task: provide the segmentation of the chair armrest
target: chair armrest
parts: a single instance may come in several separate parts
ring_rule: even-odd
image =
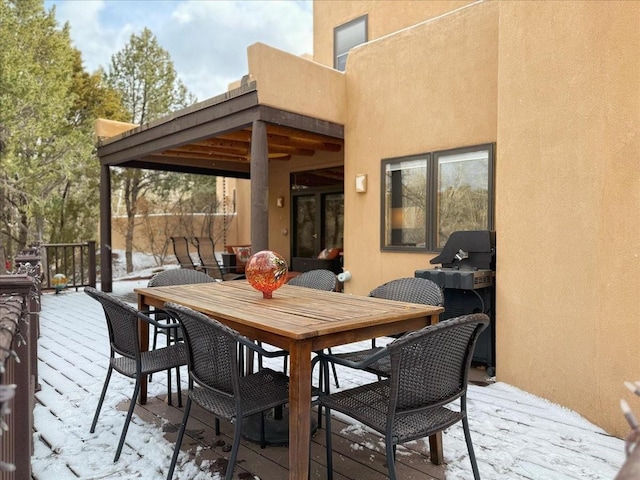
[[[137,315],[140,320],[145,322],[156,327],[157,328],[165,330],[174,329],[178,328],[180,325],[177,319],[172,315],[170,313],[160,309],[157,309],[152,311],[138,311]],[[148,315],[163,314],[175,322],[176,323],[167,324],[161,323],[155,320]]]
[[[269,351],[245,337],[241,336],[237,339],[241,344],[263,356],[269,358],[285,357],[289,355],[289,352],[285,350]]]
[[[313,360],[313,364],[318,361],[324,361],[333,363],[339,365],[341,365],[360,370],[363,370],[383,357],[391,355],[387,347],[378,349],[364,360],[356,362],[342,358],[339,356],[322,352],[316,352],[317,356]]]

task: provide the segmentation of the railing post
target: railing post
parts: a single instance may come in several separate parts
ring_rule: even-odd
[[[9,429],[0,437],[2,461],[15,466],[15,472],[7,472],[0,468],[0,480],[31,480],[31,457],[33,453],[33,416],[35,385],[35,376],[33,375],[32,350],[37,350],[37,343],[32,340],[28,318],[30,301],[37,292],[38,280],[27,275],[8,275],[0,277],[0,337],[2,364],[5,370],[2,379],[3,385],[16,384],[14,399],[10,400],[11,410],[3,419]],[[19,363],[10,355],[13,350],[20,361]]]
[[[88,282],[91,287],[95,288],[96,286],[97,277],[96,270],[97,272],[96,253],[96,241],[87,241],[88,249],[89,275]]]
[[[16,270],[20,273],[26,274],[34,280],[36,285],[37,290],[32,293],[29,298],[29,315],[28,322],[30,327],[29,330],[30,335],[28,341],[33,345],[37,345],[37,340],[40,334],[39,318],[40,306],[40,288],[43,276],[41,259],[36,250],[30,250],[22,255],[16,256],[14,260]],[[38,390],[38,371],[37,348],[30,348],[31,362],[31,372],[33,376],[34,387]]]

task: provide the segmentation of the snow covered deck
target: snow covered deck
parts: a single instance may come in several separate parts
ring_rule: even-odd
[[[165,477],[183,410],[165,404],[166,375],[157,374],[149,385],[149,404],[137,407],[120,460],[112,462],[133,385],[128,379],[114,373],[95,433],[90,435],[89,428],[106,373],[109,353],[106,326],[100,304],[82,292],[66,291],[58,295],[45,293],[42,300],[41,325],[38,353],[41,390],[36,394],[33,475],[35,480],[98,479],[159,479]],[[486,386],[470,385],[468,397],[469,421],[482,480],[525,479],[613,479],[624,461],[624,442],[607,434],[575,413],[502,383],[491,383]],[[194,407],[183,446],[184,455],[179,459],[175,479],[217,479],[217,473],[224,470],[233,427],[222,421],[222,436],[216,437],[213,432],[213,418]],[[383,441],[359,425],[336,420],[333,427],[335,479],[374,480],[387,478]],[[428,442],[416,441],[398,449],[398,474],[401,479],[471,479],[472,475],[461,426],[457,424],[444,433],[445,465],[435,466],[429,462]],[[240,448],[234,478],[243,479],[278,480],[287,478],[288,453],[286,446],[268,446],[265,450],[247,440]],[[311,479],[326,479],[324,441],[325,432],[322,428],[315,434],[312,444]],[[134,303],[133,287],[146,286],[147,280],[114,282],[114,294]],[[340,387],[348,387],[368,379],[345,368],[339,371]],[[186,368],[182,378],[186,390]]]

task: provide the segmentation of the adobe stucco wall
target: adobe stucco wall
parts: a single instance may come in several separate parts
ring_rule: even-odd
[[[377,284],[428,266],[429,255],[379,252],[380,159],[388,157],[496,141],[496,225],[498,246],[497,299],[497,378],[575,410],[615,435],[625,436],[629,430],[618,407],[621,396],[637,406],[637,400],[622,386],[625,380],[639,380],[637,344],[640,337],[640,280],[634,273],[639,266],[640,236],[640,74],[640,2],[500,2],[478,3],[351,50],[345,72],[348,105],[345,138],[345,265],[354,275],[345,286],[346,292],[364,294]],[[382,34],[377,22],[388,22],[390,32],[405,25],[400,18],[413,8],[452,8],[452,3],[419,2],[314,2],[314,60],[333,65],[332,28],[369,11],[370,39]],[[369,192],[356,195],[353,178],[361,172],[368,175]],[[380,21],[374,13],[393,4]],[[426,12],[417,13],[406,20],[411,23]]]
[[[293,55],[257,42],[247,48],[248,55],[249,73],[257,85],[260,104],[282,109],[340,124],[344,123],[346,108],[345,86],[343,73],[301,57]]]
[[[638,401],[623,386],[624,380],[640,380],[638,344],[640,337],[640,279],[638,275],[640,243],[640,2],[555,2],[500,2],[496,219],[498,248],[497,297],[497,347],[498,379],[574,409],[615,435],[625,436],[629,430],[619,409],[619,398],[626,397],[637,412]]]
[[[419,20],[432,18],[474,2],[465,0],[394,1],[390,0],[363,0],[355,1],[333,0],[313,1],[314,27],[314,61],[333,67],[334,63],[333,38],[334,28],[368,13],[368,28],[369,40],[376,39],[416,24]]]
[[[466,9],[408,29],[351,51],[347,63],[347,81],[348,113],[345,128],[345,226],[345,269],[352,271],[352,279],[344,286],[347,293],[366,294],[377,285],[394,278],[413,276],[416,269],[429,268],[432,255],[418,253],[380,252],[380,172],[382,159],[492,142],[496,141],[498,40],[498,4],[485,4],[482,8]],[[367,193],[355,193],[355,178],[356,174],[368,174],[368,189]]]

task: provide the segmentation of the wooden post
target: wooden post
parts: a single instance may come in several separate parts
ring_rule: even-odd
[[[2,335],[0,339],[3,348],[2,360],[6,370],[3,376],[3,384],[16,384],[15,397],[10,401],[11,412],[2,419],[8,424],[8,431],[2,432],[0,452],[2,461],[15,465],[16,472],[0,472],[0,480],[31,480],[31,467],[30,462],[33,451],[33,417],[35,378],[31,370],[31,349],[37,349],[30,334],[30,326],[27,321],[29,300],[33,296],[34,279],[25,275],[0,276],[0,293],[5,295],[0,300],[0,317],[3,323]],[[8,355],[12,348],[20,360],[20,364]],[[25,342],[18,342],[14,337],[17,333],[18,328]]]
[[[112,283],[112,249],[111,244],[112,240],[111,233],[111,200],[110,169],[108,165],[101,165],[100,190],[100,234],[101,256],[101,290],[104,292],[112,292],[113,288]]]
[[[269,169],[267,134],[266,125],[263,121],[255,120],[252,126],[251,153],[250,173],[251,177],[251,243],[252,253],[268,249],[268,231],[269,225],[268,218],[269,176],[268,167]]]

